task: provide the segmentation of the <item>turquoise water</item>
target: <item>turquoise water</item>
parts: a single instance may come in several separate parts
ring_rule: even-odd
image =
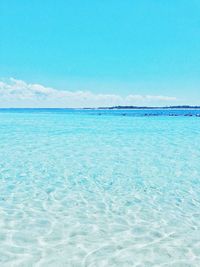
[[[147,113],[152,115],[152,111],[126,111],[84,111],[62,110],[0,110],[0,267],[17,266],[21,267],[44,266],[62,267],[66,266],[79,267],[146,266],[172,266],[177,267],[200,266],[200,117],[182,116],[189,111],[173,111],[181,116],[167,116],[169,111],[153,111],[157,116],[142,116]],[[190,111],[194,115],[200,111]]]

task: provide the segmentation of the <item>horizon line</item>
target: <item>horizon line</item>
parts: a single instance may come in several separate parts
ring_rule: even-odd
[[[120,106],[94,107],[0,107],[0,110],[17,109],[59,109],[82,110],[103,110],[101,109],[113,110],[132,109],[200,109],[200,105],[186,105],[160,106],[122,106],[118,105]]]

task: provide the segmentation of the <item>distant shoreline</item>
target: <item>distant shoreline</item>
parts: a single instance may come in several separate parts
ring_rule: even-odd
[[[120,106],[106,107],[90,108],[83,108],[81,109],[96,110],[160,110],[164,109],[171,110],[182,110],[189,109],[191,110],[196,109],[200,109],[200,106],[192,106],[185,105],[181,106],[171,106],[157,107],[139,106]]]

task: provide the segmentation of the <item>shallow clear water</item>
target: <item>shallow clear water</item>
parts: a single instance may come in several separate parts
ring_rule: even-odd
[[[60,110],[4,111],[0,110],[0,267],[17,266],[21,267],[42,266],[62,267],[67,266],[80,267],[144,266],[148,267],[155,266],[200,266],[200,117],[141,116],[133,111],[127,111],[129,116],[122,116],[124,111],[74,111]],[[182,116],[189,111],[182,111]]]

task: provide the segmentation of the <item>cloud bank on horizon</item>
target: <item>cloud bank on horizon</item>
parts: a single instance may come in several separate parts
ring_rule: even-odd
[[[0,79],[0,108],[15,107],[26,107],[35,108],[39,107],[43,108],[75,108],[108,106],[125,105],[150,105],[148,106],[156,105],[168,105],[177,100],[176,97],[170,96],[152,95],[148,95],[130,94],[124,97],[116,94],[96,94],[89,91],[76,91],[76,92],[64,90],[59,90],[38,84],[33,84],[20,80],[11,78],[7,79]]]

